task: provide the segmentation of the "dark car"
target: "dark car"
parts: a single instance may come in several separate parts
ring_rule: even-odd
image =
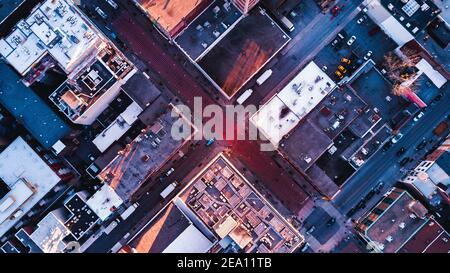
[[[406,151],[405,147],[401,147],[396,153],[396,156],[399,157],[405,153]]]
[[[416,150],[420,150],[424,148],[426,146],[427,142],[426,140],[422,140],[422,142],[421,142],[416,146]]]
[[[434,98],[434,101],[438,101],[442,99],[443,95],[444,94],[440,93]]]
[[[408,157],[403,158],[399,163],[401,167],[402,165],[402,167],[406,165],[409,161],[411,159]]]
[[[394,144],[390,141],[388,141],[383,147],[383,151],[386,151]]]

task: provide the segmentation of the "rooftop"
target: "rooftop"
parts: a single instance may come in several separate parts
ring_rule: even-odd
[[[290,38],[267,14],[260,9],[253,9],[249,14],[241,20],[211,49],[198,62],[199,65],[221,91],[228,97],[233,97],[245,83],[258,73],[261,68],[280,50],[289,42]],[[220,67],[216,64],[220,62]]]
[[[175,35],[189,23],[189,19],[195,16],[199,10],[207,5],[211,1],[205,0],[174,0],[170,1],[158,0],[135,0],[140,6],[150,17],[153,22],[158,24],[168,35],[172,37]]]
[[[209,250],[209,249],[213,244],[189,219],[177,206],[174,202],[170,202],[163,210],[159,212],[157,216],[140,232],[138,236],[128,244],[139,253],[203,253]]]
[[[323,100],[336,85],[314,62],[311,62],[301,71],[278,93],[269,101],[260,108],[257,113],[251,117],[252,121],[275,146],[279,143],[281,139],[293,129],[296,125],[302,119]]]
[[[59,253],[64,251],[66,244],[63,239],[71,233],[64,224],[54,213],[50,212],[37,224],[37,228],[29,235],[31,240],[35,242],[38,247],[45,253]]]
[[[402,1],[380,0],[381,4],[412,34],[414,35],[418,34],[419,31],[424,29],[441,11],[433,2],[433,0],[410,0],[405,3]]]
[[[17,74],[6,64],[0,62],[0,73],[5,80],[0,81],[0,103],[34,136],[44,148],[50,148],[59,140],[65,136],[70,132],[70,128],[33,90],[21,83]]]
[[[298,233],[242,175],[222,154],[218,154],[190,183],[178,196],[194,214],[213,232],[220,242],[213,249],[220,252],[236,251],[243,252],[272,252],[276,253],[293,252],[302,243],[303,239]]]
[[[113,212],[123,204],[123,201],[109,185],[104,184],[101,188],[94,193],[87,201],[86,203],[102,221],[106,220]]]
[[[291,111],[289,109],[278,96],[275,95],[256,112],[250,119],[251,121],[263,134],[274,146],[278,146],[278,144],[282,139],[286,135],[300,122],[300,119]]]
[[[406,244],[402,246],[398,252],[401,253],[450,253],[450,238],[449,234],[445,231],[443,227],[436,222],[434,219],[429,221],[410,238]]]
[[[73,5],[63,0],[51,1],[53,0],[47,0],[37,7],[28,18],[20,21],[13,32],[5,38],[0,40],[0,52],[7,60],[20,74],[24,75],[30,68],[33,64],[43,57],[43,55],[49,53],[66,72],[72,71],[83,59],[94,51],[96,46],[101,42],[98,34],[82,16]]]
[[[161,92],[153,83],[150,79],[143,75],[145,74],[139,72],[134,74],[121,88],[137,103],[138,103],[141,108],[144,109],[148,106],[160,96]]]
[[[121,52],[109,44],[105,44],[102,48],[98,50],[96,57],[91,60],[84,63],[84,66],[80,66],[76,72],[69,75],[67,80],[60,85],[48,98],[73,122],[86,125],[90,125],[120,92],[120,86],[136,73],[132,65]]]
[[[0,237],[19,221],[22,216],[24,215],[50,191],[60,180],[60,179],[29,145],[20,137],[19,137],[8,146],[4,151],[0,153],[0,177],[10,189],[10,193],[14,195],[13,199],[7,195],[0,200],[1,205],[0,220]],[[16,217],[10,218],[15,213]],[[16,213],[20,210],[23,213]]]
[[[281,142],[282,148],[296,164],[304,171],[311,167],[321,155],[333,145],[333,141],[314,123],[311,120],[307,119],[289,135],[289,137]]]
[[[391,192],[384,197],[382,201],[363,218],[359,221],[358,228],[368,240],[372,242],[377,248],[386,253],[393,253],[398,251],[409,239],[415,233],[427,223],[428,219],[425,217],[428,211],[423,205],[416,200],[407,192],[398,188],[394,188]]]
[[[124,149],[120,151],[113,161],[105,168],[100,172],[99,177],[111,186],[123,200],[127,200],[140,185],[148,175],[162,166],[170,156],[178,150],[185,142],[189,134],[184,139],[176,140],[171,135],[172,125],[180,118],[171,116],[171,110],[177,111],[172,104],[169,109],[158,118],[154,120],[152,126],[148,126],[145,133],[141,133],[137,138]]]
[[[66,200],[64,204],[64,208],[68,213],[66,218],[60,219],[63,220],[65,225],[76,240],[78,240],[98,222],[99,218],[94,212],[87,204],[85,201],[85,199],[81,193],[76,193],[67,200]]]
[[[1,2],[2,6],[0,9],[0,23],[2,23],[13,11],[17,9],[17,7],[24,3],[26,1],[24,0],[6,0],[8,1],[3,1]]]
[[[176,37],[175,41],[187,54],[192,60],[197,61],[214,46],[214,44],[218,42],[242,17],[242,13],[228,0],[215,0],[196,19],[190,23],[188,27]]]

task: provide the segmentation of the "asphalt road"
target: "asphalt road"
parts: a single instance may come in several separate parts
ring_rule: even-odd
[[[430,105],[424,116],[415,123],[402,130],[404,136],[386,152],[380,150],[351,177],[344,185],[341,191],[332,202],[338,210],[345,214],[360,201],[362,197],[366,195],[379,181],[383,181],[386,187],[392,186],[402,174],[398,162],[405,156],[412,156],[416,153],[415,148],[424,138],[429,139],[432,137],[432,131],[442,120],[446,119],[450,111],[449,107],[450,103],[450,86],[448,83],[444,91],[445,93],[444,97],[434,105]],[[405,147],[408,151],[401,157],[397,157],[396,153],[400,147]]]

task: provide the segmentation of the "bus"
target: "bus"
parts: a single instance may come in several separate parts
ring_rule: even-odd
[[[283,16],[280,19],[281,22],[286,29],[290,32],[291,32],[295,29],[294,25],[287,17]]]
[[[252,89],[248,89],[242,93],[237,99],[236,101],[238,104],[242,104],[252,95],[253,91]]]
[[[271,76],[273,71],[270,69],[266,70],[256,81],[257,85],[260,86]]]

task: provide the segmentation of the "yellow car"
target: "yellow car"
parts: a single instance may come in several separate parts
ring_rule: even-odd
[[[341,58],[341,62],[347,64],[351,64],[351,61],[349,59],[345,58]]]
[[[344,75],[339,71],[337,70],[336,69],[335,74],[339,79],[342,79]]]
[[[347,72],[346,68],[341,65],[339,65],[338,68],[338,70],[342,72],[342,73],[346,73]]]

